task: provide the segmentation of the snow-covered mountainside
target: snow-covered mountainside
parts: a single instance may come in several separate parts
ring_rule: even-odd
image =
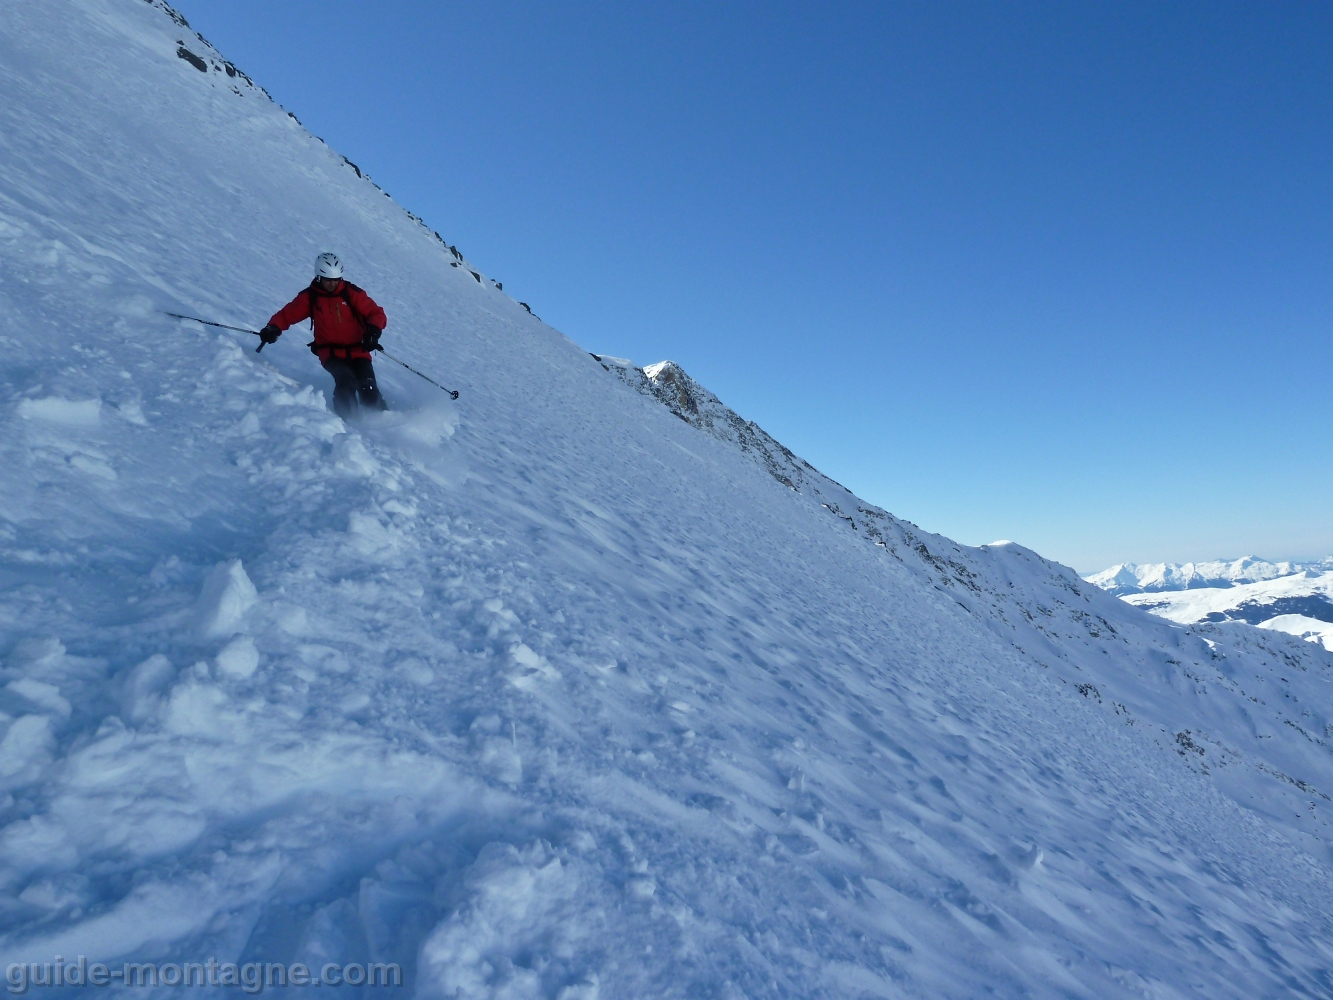
[[[1189,624],[1200,622],[1239,621],[1292,634],[1323,643],[1326,648],[1333,649],[1333,572],[1308,572],[1230,588],[1211,588],[1176,592],[1127,595],[1123,599],[1127,602],[1173,621]]]
[[[964,548],[857,501],[670,367],[613,372],[522,307],[289,116],[157,0],[64,0],[0,6],[0,331],[9,350],[0,442],[0,960],[43,964],[57,955],[109,962],[396,962],[420,997],[1276,997],[1333,995],[1331,653],[1293,637],[1225,621],[1186,627],[1144,613],[1018,545]],[[252,337],[167,319],[160,309],[255,327],[308,281],[310,261],[330,249],[388,311],[387,349],[462,393],[457,403],[398,367],[378,365],[393,411],[347,425],[328,410],[328,383],[295,331],[258,355]]]
[[[1234,560],[1221,560],[1179,564],[1162,563],[1152,564],[1121,564],[1087,577],[1087,581],[1117,596],[1142,593],[1155,593],[1207,588],[1224,588],[1278,579],[1310,572],[1333,572],[1333,557],[1309,563],[1284,561],[1275,563],[1252,556]]]

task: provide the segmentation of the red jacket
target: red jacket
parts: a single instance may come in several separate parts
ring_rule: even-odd
[[[312,294],[314,309],[313,323],[314,341],[313,349],[322,362],[334,354],[338,357],[369,358],[370,353],[361,347],[364,324],[373,324],[382,330],[387,324],[386,314],[363,289],[342,280],[335,292],[325,292],[317,279],[269,319],[269,323],[284,331],[296,323],[311,318]]]

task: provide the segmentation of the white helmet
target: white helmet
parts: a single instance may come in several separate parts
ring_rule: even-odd
[[[338,257],[332,253],[322,253],[316,258],[315,267],[317,278],[341,278],[343,274],[342,266]]]

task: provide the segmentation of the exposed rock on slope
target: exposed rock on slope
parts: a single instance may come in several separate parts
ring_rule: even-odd
[[[816,483],[847,493],[845,489],[822,475],[751,421],[746,420],[727,407],[714,395],[694,380],[677,363],[666,361],[640,368],[598,355],[592,355],[604,368],[638,391],[663,403],[676,416],[713,437],[731,444],[756,461],[777,480],[790,488],[797,489]]]

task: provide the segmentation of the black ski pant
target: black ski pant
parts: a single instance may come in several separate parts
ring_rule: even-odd
[[[333,399],[333,410],[341,417],[346,418],[356,414],[358,398],[361,406],[369,409],[382,410],[387,407],[377,387],[372,361],[367,358],[353,358],[343,359],[331,357],[322,361],[322,365],[333,377],[335,384]]]

